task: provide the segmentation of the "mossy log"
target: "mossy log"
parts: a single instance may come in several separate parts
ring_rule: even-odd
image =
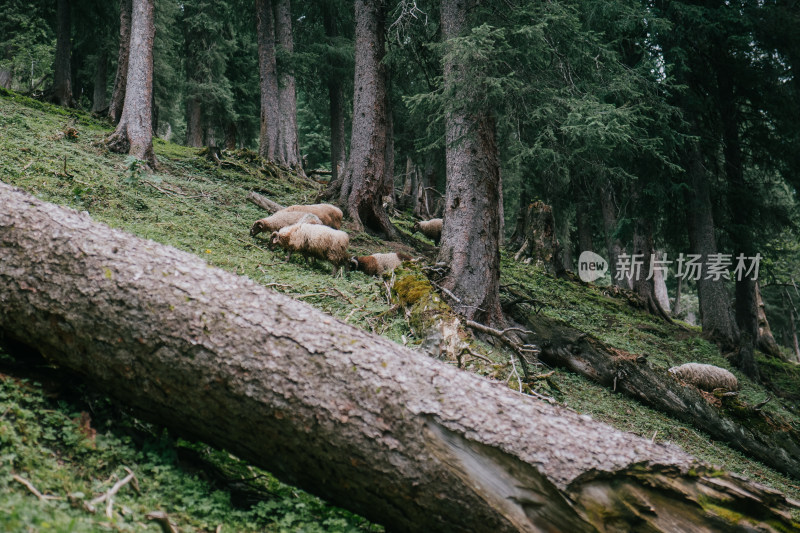
[[[624,433],[575,412],[532,399],[351,326],[249,280],[209,266],[198,257],[106,227],[77,212],[49,204],[0,183],[0,332],[37,349],[53,362],[86,376],[92,383],[151,422],[166,425],[178,433],[226,449],[294,484],[385,525],[392,531],[791,531],[800,531],[788,514],[793,504],[778,493],[739,478],[705,468],[681,450]]]
[[[767,413],[747,407],[734,398],[723,400],[721,407],[711,404],[696,387],[681,382],[665,369],[659,369],[650,365],[644,356],[621,351],[608,346],[592,336],[579,331],[563,322],[538,315],[526,315],[517,309],[513,317],[535,333],[525,341],[537,343],[541,349],[540,359],[549,364],[566,368],[614,390],[634,398],[642,403],[690,424],[752,457],[784,473],[800,480],[800,433],[789,425],[772,419]]]

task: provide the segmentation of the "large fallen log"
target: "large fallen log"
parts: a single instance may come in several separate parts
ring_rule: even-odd
[[[136,410],[143,418],[228,450],[275,473],[280,478],[388,526],[392,531],[753,531],[800,531],[788,514],[792,504],[776,492],[700,465],[680,450],[626,434],[575,412],[537,401],[353,327],[244,278],[211,267],[195,256],[94,223],[89,216],[40,201],[0,183],[0,331],[39,350],[50,360],[85,375],[102,390]]]
[[[255,205],[267,211],[268,213],[272,214],[283,209],[285,207],[253,191],[250,191],[247,196],[246,199]]]
[[[722,408],[711,405],[695,386],[682,383],[663,369],[652,367],[643,356],[620,351],[606,345],[596,338],[580,331],[563,322],[534,313],[526,314],[515,308],[512,316],[535,334],[525,338],[525,342],[535,342],[541,349],[540,359],[550,365],[564,367],[614,390],[632,397],[649,406],[690,424],[752,457],[784,473],[800,480],[800,433],[790,425],[773,420],[763,411],[723,401]]]

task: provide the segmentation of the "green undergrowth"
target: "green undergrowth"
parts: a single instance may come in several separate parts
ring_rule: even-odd
[[[213,265],[252,279],[357,326],[413,346],[417,341],[383,280],[355,272],[333,279],[327,263],[310,264],[295,256],[287,263],[280,252],[267,250],[265,236],[250,238],[249,227],[265,213],[245,200],[248,190],[256,191],[283,205],[313,202],[319,185],[263,163],[250,151],[224,152],[222,166],[210,161],[198,150],[156,140],[154,148],[160,164],[154,173],[147,172],[138,161],[107,151],[101,140],[111,132],[107,122],[0,91],[0,179],[32,193],[42,199],[86,211],[105,224],[199,255]],[[173,440],[166,434],[151,431],[150,438],[128,438],[124,426],[136,419],[108,417],[98,431],[94,449],[76,434],[78,404],[47,398],[41,387],[6,377],[2,381],[4,415],[0,417],[0,451],[27,457],[3,462],[0,483],[0,511],[0,530],[5,519],[57,531],[105,530],[110,524],[101,511],[93,516],[62,501],[41,502],[11,476],[11,472],[28,477],[40,490],[63,496],[75,491],[94,495],[102,491],[111,475],[124,476],[123,464],[136,472],[144,496],[122,489],[116,509],[129,508],[129,516],[117,511],[112,529],[138,528],[148,510],[163,509],[189,530],[214,531],[217,522],[226,524],[221,531],[345,531],[377,528],[283,484],[218,450]],[[647,356],[651,365],[663,369],[692,360],[731,367],[718,349],[692,329],[663,324],[597,287],[552,278],[531,266],[518,263],[503,255],[502,284],[519,286],[542,303],[531,311],[560,319],[616,348]],[[535,381],[534,390],[614,426],[660,442],[672,442],[705,461],[745,475],[800,499],[800,484],[720,444],[697,429],[560,369],[536,368],[542,374],[553,371],[549,377]],[[223,479],[268,479],[262,492],[270,495],[266,500],[240,508],[232,505],[230,488],[216,488],[175,458],[189,449],[202,454]],[[495,365],[471,359],[466,368],[517,387],[509,354],[500,346],[478,345],[477,350],[490,356]],[[353,232],[347,226],[353,255],[400,250],[400,244],[386,243],[371,234]],[[797,369],[761,361],[773,384],[785,390],[800,390]],[[796,415],[786,407],[790,400],[776,397],[763,408],[774,416],[797,425]],[[771,394],[736,373],[743,385],[742,401],[755,405]],[[50,416],[19,415],[37,436],[24,436],[11,412],[24,410]],[[410,234],[413,220],[406,214],[394,220],[400,229]],[[41,436],[54,432],[67,434],[52,441]]]

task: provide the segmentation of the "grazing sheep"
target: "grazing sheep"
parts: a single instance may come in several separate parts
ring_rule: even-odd
[[[359,257],[353,256],[351,260],[351,269],[355,270],[359,270],[370,276],[381,276],[383,273],[392,271],[404,261],[412,260],[411,256],[403,253],[378,253],[367,256],[363,256]]]
[[[295,205],[285,208],[284,211],[294,212],[297,211],[310,213],[315,215],[321,220],[323,224],[334,229],[338,230],[341,226],[343,215],[342,211],[336,206],[329,204],[313,204],[311,205]]]
[[[737,378],[732,373],[725,369],[713,365],[696,363],[687,363],[680,366],[670,368],[669,372],[684,381],[706,391],[713,391],[714,389],[721,388],[731,391],[738,390],[739,386]]]
[[[347,267],[349,257],[347,251],[349,244],[349,237],[347,233],[324,226],[300,222],[271,233],[270,244],[277,245],[289,252],[286,259],[289,260],[293,252],[298,252],[306,258],[310,257],[314,259],[326,260],[333,264],[333,275],[335,276],[340,267],[343,269]]]
[[[260,233],[271,233],[279,230],[285,227],[299,222],[304,217],[309,217],[303,222],[309,224],[322,224],[321,220],[315,215],[300,211],[291,211],[281,210],[268,217],[256,221],[251,228],[250,235],[254,236]]]
[[[419,221],[415,223],[412,229],[413,232],[420,232],[427,237],[433,240],[438,247],[441,237],[443,221],[442,219],[432,219],[427,221]]]

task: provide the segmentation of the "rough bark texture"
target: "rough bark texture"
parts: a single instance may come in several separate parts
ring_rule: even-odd
[[[120,0],[120,18],[119,45],[117,67],[111,101],[109,104],[109,116],[115,125],[118,123],[122,115],[125,100],[130,52],[131,21],[132,13],[132,0]]]
[[[57,0],[57,32],[56,55],[54,65],[54,78],[50,98],[54,103],[66,107],[72,104],[71,60],[72,60],[70,0]]]
[[[387,136],[388,124],[386,86],[386,67],[382,62],[385,52],[385,21],[387,5],[384,0],[377,1],[355,0],[356,25],[355,32],[355,74],[354,113],[351,138],[351,152],[340,194],[340,203],[351,219],[356,230],[366,227],[385,234],[389,240],[395,240],[398,236],[382,204],[382,195],[386,170]]]
[[[539,358],[548,364],[567,368],[613,390],[626,394],[649,406],[686,422],[752,457],[784,473],[800,480],[800,434],[787,423],[773,419],[761,411],[740,406],[731,409],[719,408],[710,404],[696,388],[679,382],[668,373],[666,368],[654,368],[647,361],[645,356],[629,353],[606,346],[602,342],[559,321],[538,315],[527,315],[516,307],[512,317],[534,333],[526,342],[536,342],[542,350]]]
[[[187,107],[186,122],[186,145],[192,147],[203,147],[203,115],[201,102],[196,98],[189,98],[186,103]]]
[[[685,163],[691,187],[686,193],[687,217],[690,248],[692,253],[701,255],[700,263],[704,267],[708,262],[708,255],[718,253],[715,232],[715,226],[706,171],[703,166],[699,149],[695,147],[689,150]],[[706,269],[701,267],[700,279],[696,280],[700,307],[700,317],[704,335],[719,343],[724,350],[731,350],[738,343],[739,335],[731,302],[725,287],[726,281],[722,278],[718,280],[706,279]]]
[[[442,285],[461,300],[454,307],[468,319],[497,326],[504,324],[499,300],[500,226],[498,207],[500,199],[500,174],[494,121],[488,112],[466,109],[457,95],[454,108],[447,113],[445,124],[447,186],[445,196],[444,223],[438,260],[450,265],[450,272]],[[460,36],[467,28],[467,4],[459,0],[443,0],[441,4],[442,37],[446,41]],[[453,57],[444,63],[444,83],[458,92],[474,81],[464,79],[460,74],[461,67]]]
[[[108,54],[107,50],[103,50],[97,53],[96,62],[96,67],[94,81],[93,96],[92,113],[98,113],[102,112],[108,107],[107,92],[106,83],[107,85],[107,78]]]
[[[655,270],[653,277],[655,299],[663,310],[668,314],[670,313],[670,300],[666,283],[666,277],[661,270]],[[664,252],[656,252],[656,258],[664,260]]]
[[[108,139],[109,148],[114,151],[129,154],[148,163],[151,168],[155,168],[156,162],[152,141],[153,131],[152,117],[153,83],[153,45],[155,32],[153,0],[133,0],[129,64],[124,105],[122,115],[115,131]]]
[[[345,118],[344,107],[344,90],[341,76],[334,69],[341,66],[339,60],[335,56],[329,59],[332,67],[327,80],[329,98],[331,137],[331,167],[332,171],[331,184],[340,188],[346,159]],[[323,22],[326,34],[332,43],[339,34],[335,21],[335,7],[333,2],[323,2],[322,8],[323,12]],[[340,189],[336,188],[334,192],[338,195]]]
[[[152,422],[168,425],[177,432],[226,449],[275,473],[278,477],[389,526],[393,531],[679,531],[797,530],[788,517],[789,504],[781,495],[734,477],[707,470],[680,450],[623,433],[569,410],[539,402],[355,328],[251,281],[208,266],[197,257],[96,224],[87,216],[40,201],[0,183],[0,329],[14,339],[38,348],[47,358],[91,378],[93,383]]]
[[[302,164],[298,144],[297,108],[296,99],[295,78],[288,66],[282,65],[279,80],[278,92],[279,104],[279,123],[278,142],[276,158],[278,162],[295,169],[302,170]],[[276,41],[287,55],[291,55],[294,49],[293,42],[291,9],[290,0],[274,0],[274,8]]]
[[[259,155],[268,160],[275,160],[278,145],[279,127],[280,123],[279,98],[275,44],[275,26],[272,5],[272,0],[256,0],[255,5],[257,21],[257,31],[261,95]]]

